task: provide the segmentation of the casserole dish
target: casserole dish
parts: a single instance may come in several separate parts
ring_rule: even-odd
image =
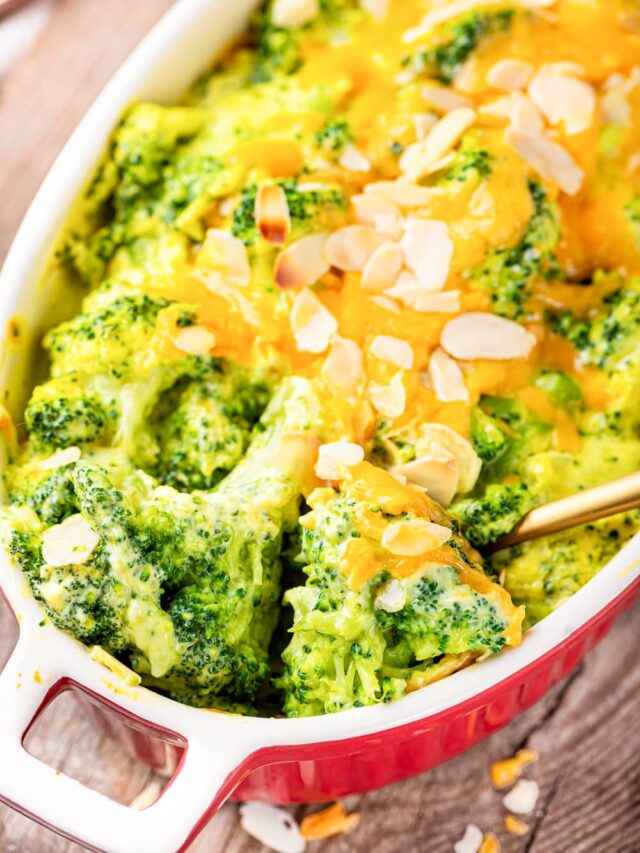
[[[0,798],[69,837],[95,849],[172,851],[185,848],[219,805],[234,792],[239,798],[289,802],[331,799],[404,779],[459,753],[503,725],[542,696],[549,687],[571,670],[639,591],[638,542],[637,538],[582,590],[531,631],[521,647],[470,668],[395,703],[303,720],[255,719],[211,713],[184,706],[139,687],[129,685],[88,657],[86,648],[49,625],[41,626],[42,614],[19,571],[5,558],[0,567],[0,583],[22,628],[17,646],[0,679],[3,725],[0,734]],[[25,220],[3,271],[1,321],[7,332],[2,361],[2,383],[8,409],[19,410],[29,378],[30,352],[45,321],[50,324],[61,301],[55,281],[39,284],[45,259],[67,212],[103,148],[105,139],[127,102],[137,98],[172,102],[221,47],[243,28],[254,2],[224,3],[210,0],[181,0],[163,20],[106,89],[57,161]],[[25,752],[23,742],[32,721],[61,689],[79,689],[105,727],[114,732],[139,758],[175,775],[158,802],[142,813],[129,810],[56,773]],[[166,742],[161,751],[151,745],[151,734]]]

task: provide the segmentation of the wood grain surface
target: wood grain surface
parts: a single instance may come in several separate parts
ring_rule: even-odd
[[[639,853],[640,842],[640,603],[623,617],[603,643],[589,655],[584,665],[533,709],[498,734],[465,755],[413,780],[347,801],[348,808],[362,814],[360,824],[350,835],[310,845],[312,853],[431,853],[449,852],[469,821],[498,834],[505,853]],[[49,24],[34,47],[0,83],[0,259],[4,256],[24,211],[52,160],[96,93],[136,42],[170,4],[169,0],[53,0]],[[153,776],[95,730],[70,696],[55,705],[30,746],[38,755],[61,770],[119,800],[128,802],[150,782]],[[537,749],[541,760],[526,774],[540,783],[541,795],[527,837],[517,838],[504,833],[501,796],[491,788],[488,772],[491,761],[511,755],[524,745]],[[81,849],[0,805],[0,852],[5,853],[71,853]],[[191,848],[192,853],[255,853],[264,849],[240,829],[236,806],[226,805]],[[8,650],[13,627],[6,610],[0,607],[0,667]],[[292,810],[298,817],[318,807],[313,805]]]

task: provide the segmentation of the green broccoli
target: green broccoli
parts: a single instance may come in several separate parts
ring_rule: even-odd
[[[315,133],[314,138],[315,144],[326,153],[333,154],[339,153],[346,145],[354,141],[354,134],[348,122],[343,119],[331,119],[324,123],[320,129]]]
[[[51,450],[71,446],[98,442],[104,435],[111,419],[111,414],[97,395],[87,392],[76,374],[67,374],[36,388],[25,410],[25,423],[34,447],[41,450]]]
[[[401,486],[387,473],[365,462],[349,471],[338,492],[320,488],[307,499],[313,511],[301,520],[303,527],[301,560],[308,578],[306,586],[288,590],[284,600],[295,608],[291,640],[283,655],[285,671],[277,683],[284,692],[284,709],[289,716],[305,716],[387,701],[427,682],[429,673],[451,655],[455,659],[453,670],[480,653],[518,643],[523,612],[513,607],[506,593],[486,576],[475,555],[459,535],[456,524],[439,506],[422,494]],[[393,523],[433,521],[442,537],[418,556],[398,558],[383,545],[385,532]]]
[[[582,399],[582,392],[579,384],[574,378],[563,372],[545,370],[540,373],[535,381],[535,385],[549,395],[555,404],[567,410],[573,410],[580,406]]]
[[[454,182],[463,183],[472,180],[477,182],[489,177],[492,171],[491,160],[491,155],[485,150],[478,148],[472,137],[465,136],[456,154],[452,166],[443,173],[441,183]]]
[[[480,406],[475,406],[471,412],[470,427],[470,438],[474,449],[484,463],[492,462],[500,456],[508,447],[508,436],[498,420],[485,413]]]
[[[12,504],[29,506],[36,512],[41,521],[50,526],[61,522],[78,511],[78,506],[72,479],[72,465],[65,465],[54,470],[41,471],[27,465],[11,467],[7,473],[9,484],[9,499]]]
[[[496,35],[504,34],[510,29],[515,13],[514,9],[508,8],[494,12],[473,12],[443,27],[441,37],[433,47],[423,48],[406,59],[406,63],[417,73],[436,78],[449,85],[453,83],[461,67],[484,40]]]
[[[467,537],[477,547],[486,546],[511,531],[520,520],[536,503],[535,498],[530,494],[528,486],[524,483],[514,485],[493,484],[488,485],[481,496],[459,500],[452,507],[452,511],[460,521]]]
[[[490,292],[494,311],[515,321],[523,316],[525,304],[531,284],[537,280],[562,278],[555,250],[560,237],[558,214],[556,207],[548,198],[543,188],[535,182],[530,182],[529,187],[534,206],[534,211],[523,237],[515,247],[492,251],[481,263],[468,271],[468,276],[474,285]]]

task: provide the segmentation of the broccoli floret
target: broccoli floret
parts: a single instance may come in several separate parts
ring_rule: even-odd
[[[329,186],[325,189],[300,190],[295,179],[284,179],[276,182],[284,189],[292,222],[292,239],[296,239],[312,228],[333,228],[340,224],[346,215],[347,203],[345,194],[340,188]],[[231,232],[248,246],[257,242],[260,236],[255,221],[255,204],[258,187],[254,182],[243,188],[239,203],[234,211]]]
[[[288,591],[284,600],[295,608],[291,642],[283,654],[286,669],[278,682],[285,695],[284,708],[288,716],[305,716],[387,701],[425,682],[425,671],[439,664],[445,655],[458,656],[459,667],[482,651],[498,651],[506,644],[518,644],[523,612],[514,608],[504,590],[486,576],[474,553],[457,533],[457,525],[440,507],[424,495],[398,484],[390,474],[366,462],[350,469],[337,493],[332,489],[319,489],[307,499],[313,511],[300,520],[303,527],[301,560],[308,578],[306,585]],[[438,548],[414,557],[396,557],[381,542],[384,532],[393,522],[430,521],[449,528],[449,538]]]
[[[483,462],[493,462],[508,447],[508,438],[499,421],[484,412],[481,407],[475,406],[471,412],[470,427],[470,437],[474,449]]]
[[[454,163],[443,175],[442,182],[455,182],[480,181],[487,178],[491,175],[491,155],[485,150],[477,148],[473,139],[465,137],[455,157]]]
[[[478,47],[481,42],[490,37],[508,32],[515,13],[513,9],[506,9],[495,12],[473,12],[445,27],[437,45],[419,51],[407,59],[407,63],[415,72],[436,78],[447,84],[453,83],[461,67]]]
[[[526,484],[522,483],[517,485],[492,484],[487,487],[481,497],[459,500],[452,507],[452,511],[459,519],[466,535],[475,547],[486,546],[511,531],[522,517],[535,503]]]
[[[293,74],[300,68],[302,61],[300,53],[299,32],[291,28],[286,29],[273,24],[271,17],[271,4],[266,4],[264,8],[254,16],[251,41],[257,50],[255,63],[250,76],[250,83],[258,84],[271,82],[276,76]]]
[[[530,181],[529,188],[534,206],[534,211],[523,237],[515,247],[491,252],[484,261],[469,271],[468,276],[475,285],[490,292],[494,310],[498,313],[511,319],[518,319],[523,316],[525,304],[531,284],[537,280],[563,278],[554,249],[561,237],[557,210],[540,185]]]
[[[72,481],[72,465],[66,465],[54,470],[44,471],[35,470],[29,466],[9,469],[9,500],[13,504],[30,506],[36,512],[41,521],[48,525],[55,525],[79,510]]]
[[[582,399],[582,392],[580,386],[576,380],[564,372],[554,371],[542,371],[535,381],[535,385],[549,395],[556,404],[565,409],[574,409],[580,406]]]
[[[355,137],[349,123],[343,119],[334,119],[326,122],[314,135],[314,140],[317,146],[327,153],[338,153],[348,144],[353,142]]]
[[[110,415],[97,396],[86,392],[75,374],[70,374],[37,387],[25,410],[25,423],[34,447],[41,450],[50,450],[97,442],[104,435],[110,420]]]

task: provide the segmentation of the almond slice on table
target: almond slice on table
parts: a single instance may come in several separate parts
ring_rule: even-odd
[[[264,184],[258,190],[255,203],[255,218],[257,227],[265,240],[275,245],[282,245],[286,243],[291,231],[291,218],[286,194],[283,188],[275,184]]]
[[[469,402],[469,392],[465,382],[463,373],[456,361],[451,358],[439,347],[431,355],[427,372],[432,386],[438,400],[445,403],[461,401]]]
[[[357,343],[349,339],[335,336],[331,348],[322,368],[322,372],[332,393],[336,396],[347,397],[357,394],[365,378],[362,351]]]
[[[333,233],[328,239],[325,246],[325,258],[330,265],[344,271],[355,272],[361,272],[377,248],[388,241],[388,237],[367,226],[357,225],[349,225]]]
[[[452,357],[459,360],[474,360],[478,359],[505,360],[527,358],[536,343],[536,338],[529,331],[519,324],[496,315],[482,312],[468,312],[452,319],[445,325],[441,337],[441,346]]]
[[[374,606],[378,609],[391,613],[395,613],[402,610],[406,601],[406,596],[404,588],[396,578],[391,578],[378,593],[374,601]]]
[[[357,147],[352,144],[348,144],[344,146],[339,159],[339,165],[348,171],[365,173],[371,171],[371,163],[368,159]]]
[[[584,177],[584,172],[576,163],[564,147],[542,134],[529,133],[512,128],[507,130],[505,139],[524,160],[544,179],[556,183],[562,191],[571,196],[576,195],[581,189]]]
[[[325,249],[329,234],[323,233],[318,233],[305,236],[293,243],[277,256],[274,269],[274,279],[281,288],[299,288],[312,285],[329,272],[330,266],[325,256]]]
[[[483,832],[476,826],[470,823],[466,828],[464,834],[460,840],[454,844],[454,853],[478,853],[481,847],[483,840]]]
[[[448,506],[457,492],[460,476],[459,467],[456,457],[451,453],[441,448],[434,448],[432,451],[408,463],[391,467],[390,473],[405,476],[408,482],[426,490],[428,494],[444,506]]]
[[[404,556],[413,557],[420,556],[441,547],[451,536],[450,528],[428,521],[417,519],[412,520],[393,522],[387,525],[383,533],[381,541],[382,546],[391,553],[397,556]]]
[[[370,346],[370,350],[371,354],[381,361],[391,364],[403,370],[410,370],[413,368],[414,358],[413,350],[409,343],[399,338],[386,335],[379,335],[375,337]]]
[[[521,779],[516,784],[512,790],[503,798],[503,803],[506,809],[517,814],[528,815],[532,814],[535,808],[540,792],[539,785],[535,780]]]
[[[465,96],[458,93],[454,90],[441,86],[424,86],[421,90],[421,95],[426,101],[440,112],[447,113],[463,107],[470,108],[472,107],[471,101]]]
[[[81,564],[87,561],[99,543],[100,538],[80,513],[71,516],[61,523],[48,528],[44,533],[42,539],[42,557],[46,564],[56,567],[61,567],[73,564]]]
[[[547,119],[554,126],[564,123],[567,134],[572,135],[580,133],[588,129],[593,122],[596,105],[595,89],[590,84],[572,75],[571,69],[562,64],[543,65],[531,81],[528,90],[531,98]]]
[[[305,287],[296,297],[293,304],[290,317],[290,323],[296,342],[299,351],[317,354],[325,351],[328,347],[338,328],[338,322],[312,291]]]
[[[369,258],[363,270],[361,282],[362,289],[369,292],[381,292],[392,286],[400,273],[404,262],[404,252],[400,246],[389,241],[380,245]]]
[[[420,186],[401,179],[393,181],[381,181],[368,184],[364,189],[364,194],[374,194],[384,198],[401,208],[412,208],[425,207],[435,198],[443,194],[442,188]]]
[[[294,818],[283,809],[263,803],[255,802],[241,804],[239,809],[242,828],[251,836],[277,853],[304,853],[306,843]]]
[[[402,378],[402,374],[398,373],[387,386],[376,382],[370,382],[367,389],[367,396],[376,411],[383,416],[395,419],[402,416],[406,408],[406,390]]]
[[[511,58],[507,58],[498,61],[489,70],[487,74],[487,83],[494,88],[506,92],[526,88],[533,76],[534,72],[533,66],[529,63],[524,61]]]
[[[406,267],[412,272],[420,286],[429,291],[441,291],[449,277],[454,245],[449,233],[448,225],[442,221],[409,217],[406,223],[402,246],[404,250]]]
[[[456,492],[465,493],[471,491],[474,487],[481,471],[482,463],[469,441],[454,430],[446,425],[435,423],[421,425],[419,436],[416,442],[417,449],[420,454],[446,453],[455,456],[458,468],[458,481],[456,487]]]
[[[79,447],[75,446],[71,446],[60,450],[37,463],[36,468],[41,471],[53,470],[77,462],[81,457],[81,451]]]
[[[476,113],[472,108],[462,107],[451,111],[438,121],[429,134],[424,140],[417,142],[407,148],[400,159],[399,164],[401,170],[408,180],[415,181],[441,168],[439,164],[457,144],[465,131],[473,125],[476,119]]]
[[[287,28],[296,28],[301,26],[318,16],[320,9],[319,0],[274,0],[271,16],[273,24],[278,27]]]
[[[207,327],[200,325],[191,326],[179,329],[172,339],[175,346],[180,350],[188,354],[197,355],[206,355],[215,347],[216,339],[214,335]]]
[[[219,229],[209,229],[206,234],[203,248],[209,253],[213,255],[216,262],[216,269],[220,270],[226,283],[231,283],[241,286],[248,286],[251,280],[251,270],[245,244],[229,232]]]
[[[360,445],[346,441],[338,441],[320,445],[318,452],[318,457],[315,467],[315,472],[319,479],[332,481],[342,479],[345,474],[345,468],[351,467],[358,464],[364,460],[364,450]]]

